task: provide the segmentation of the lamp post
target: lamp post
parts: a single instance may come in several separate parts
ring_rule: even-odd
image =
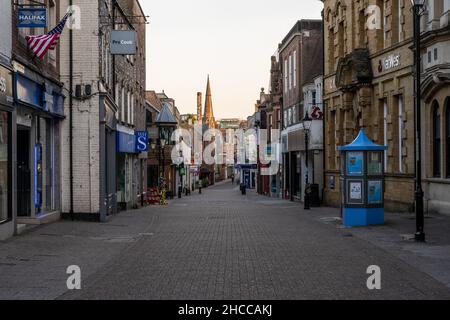
[[[160,143],[159,150],[160,156],[159,167],[159,180],[164,177],[165,158],[165,154],[164,151],[166,143],[166,141],[164,138],[160,138]],[[162,166],[161,163],[161,153],[162,155]],[[161,181],[158,182],[161,184]],[[162,171],[161,169],[162,167]]]
[[[312,120],[309,116],[309,112],[307,111],[305,116],[303,120],[303,125],[305,136],[305,157],[306,179],[305,184],[304,205],[304,209],[306,210],[310,210],[310,200],[309,179],[309,137],[312,124]]]
[[[153,153],[154,153],[157,147],[157,143],[154,139],[150,140],[150,147]],[[158,158],[158,180],[159,178],[160,170],[159,166],[160,158]],[[158,187],[159,185],[159,180],[158,182]],[[159,155],[160,157],[160,152]]]
[[[184,163],[183,152],[181,149],[179,152],[179,163],[180,161],[178,168],[179,166],[179,170],[180,184],[178,190],[178,198],[180,198],[182,197],[183,185],[183,179],[182,170],[184,167]]]
[[[422,163],[421,118],[421,40],[420,23],[421,17],[425,3],[425,0],[411,0],[413,8],[414,26],[414,47],[415,83],[414,87],[415,91],[415,149],[416,171],[415,211],[416,215],[416,227],[415,240],[419,242],[425,242],[424,223],[424,194],[422,186]]]

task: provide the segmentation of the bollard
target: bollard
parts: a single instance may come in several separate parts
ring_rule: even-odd
[[[199,187],[199,194],[202,194],[202,187]]]

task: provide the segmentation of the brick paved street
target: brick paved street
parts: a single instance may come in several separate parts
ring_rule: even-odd
[[[321,223],[326,209],[315,209],[305,214],[298,204],[261,197],[251,192],[244,197],[230,183],[203,190],[203,194],[176,200],[166,207],[152,207],[123,213],[107,224],[61,222],[34,230],[29,233],[0,244],[0,298],[91,299],[360,299],[425,299],[450,298],[450,289],[436,279],[388,251],[332,223]],[[82,268],[82,291],[67,292],[65,268],[73,263]],[[379,265],[382,271],[382,291],[369,291],[366,286],[366,268],[371,265]]]

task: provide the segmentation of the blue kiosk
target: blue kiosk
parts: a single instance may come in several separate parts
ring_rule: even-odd
[[[339,147],[342,155],[341,182],[341,189],[343,209],[343,224],[348,227],[353,227],[384,224],[384,153],[387,147],[376,144],[368,138],[363,128],[354,142],[347,146]]]

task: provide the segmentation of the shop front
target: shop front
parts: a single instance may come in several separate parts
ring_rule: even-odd
[[[0,241],[10,237],[14,234],[14,219],[12,197],[13,183],[12,167],[13,159],[13,144],[12,140],[13,136],[13,123],[12,119],[13,115],[13,88],[12,73],[10,69],[0,64]]]
[[[117,127],[116,110],[115,104],[111,101],[108,95],[102,95],[100,98],[100,102],[101,118],[102,118],[100,130],[100,145],[102,146],[100,154],[101,156],[101,173],[100,186],[101,190],[100,195],[100,220],[103,222],[108,220],[112,216],[117,213],[116,167],[116,131]]]
[[[61,188],[60,184],[61,168],[60,150],[61,146],[61,122],[64,117],[64,97],[61,90],[61,86],[44,78],[38,74],[28,70],[15,74],[14,84],[15,88],[15,98],[17,106],[16,129],[17,158],[16,163],[17,215],[19,224],[38,224],[51,222],[60,219],[61,201]]]
[[[136,184],[135,175],[138,159],[136,151],[136,139],[134,130],[121,125],[117,125],[117,139],[116,143],[117,149],[116,161],[117,165],[117,200],[120,210],[127,210],[131,208],[135,205],[137,199],[135,199],[133,190]]]

